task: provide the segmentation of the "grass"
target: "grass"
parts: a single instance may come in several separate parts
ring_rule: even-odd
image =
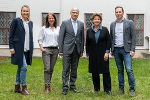
[[[76,86],[80,93],[74,93],[70,90],[66,96],[65,96],[61,94],[62,90],[62,76],[61,78],[62,72],[62,59],[58,59],[54,69],[51,86],[52,88],[52,92],[48,94],[43,93],[44,89],[44,74],[43,69],[44,71],[42,60],[41,58],[33,58],[33,62],[32,66],[28,66],[27,77],[27,84],[30,95],[26,96],[22,95],[18,93],[13,93],[14,89],[15,81],[16,76],[17,66],[10,64],[10,58],[2,58],[4,59],[0,59],[0,100],[149,100],[150,98],[149,93],[150,95],[150,60],[137,59],[133,59],[133,69],[135,77],[136,83],[136,95],[135,97],[131,97],[127,94],[129,94],[128,88],[129,89],[128,81],[126,73],[125,74],[125,94],[123,95],[118,94],[118,81],[117,70],[114,59],[110,59],[110,67],[112,86],[112,91],[113,95],[111,96],[108,95],[103,92],[102,75],[100,75],[101,79],[101,91],[98,93],[93,93],[93,86],[92,82],[91,75],[88,71],[88,62],[87,60],[82,58],[79,63],[78,70],[78,77],[76,82]]]

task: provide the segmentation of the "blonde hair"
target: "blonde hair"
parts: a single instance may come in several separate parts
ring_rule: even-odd
[[[22,9],[25,7],[29,9],[29,14],[28,19],[30,22],[30,7],[28,5],[24,5],[21,7],[21,11],[22,13]],[[22,16],[22,15],[21,14],[21,16]]]

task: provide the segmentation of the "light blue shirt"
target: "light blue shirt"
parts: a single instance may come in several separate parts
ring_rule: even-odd
[[[120,47],[124,46],[123,39],[123,22],[124,18],[121,22],[117,22],[116,20],[115,33],[115,45],[113,46],[117,47]]]
[[[97,44],[99,36],[100,35],[100,31],[102,28],[102,26],[99,26],[99,29],[97,30],[94,29],[94,26],[92,26],[92,29],[95,33],[95,39]]]
[[[74,31],[76,37],[77,33],[77,20],[75,21],[72,19],[71,19]]]

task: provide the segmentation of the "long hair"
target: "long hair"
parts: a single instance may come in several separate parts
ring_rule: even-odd
[[[57,20],[55,15],[53,14],[55,13],[48,13],[46,17],[46,25],[45,25],[47,29],[49,26],[50,26],[48,20],[49,15],[52,15],[53,16],[55,20],[53,24],[53,25],[56,29],[57,25]]]
[[[30,7],[27,5],[23,5],[21,8],[21,13],[24,7],[25,7],[29,9],[29,14],[28,19],[30,22]],[[21,14],[21,16],[22,16],[22,15]]]

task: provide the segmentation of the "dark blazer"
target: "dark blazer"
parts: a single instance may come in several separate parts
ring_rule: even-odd
[[[91,29],[93,28],[89,28],[87,31],[86,40],[86,53],[90,54],[89,55],[89,72],[92,73],[108,73],[109,71],[109,59],[106,61],[104,61],[104,55],[106,51],[106,50],[110,50],[111,44],[111,42],[109,32],[107,28],[102,26],[102,29],[100,31],[100,35],[98,39],[98,40],[97,44],[95,38],[95,32]]]
[[[75,42],[77,46],[78,55],[79,54],[83,53],[84,47],[84,24],[78,20],[77,21],[77,29],[78,27],[77,31],[77,35],[75,37],[75,35],[72,24],[71,19],[65,21],[63,21],[60,27],[59,42],[59,52],[66,54],[71,54],[73,51],[75,46]]]
[[[17,65],[22,65],[23,63],[24,46],[25,36],[25,31],[22,19],[18,18],[16,18],[12,20],[10,28],[9,39],[9,47],[10,49],[14,49],[15,50],[15,54],[12,54],[11,57],[11,63]],[[32,21],[29,21],[28,26],[29,24],[29,49],[30,49],[28,53],[25,54],[26,60],[27,60],[27,64],[30,65],[32,64],[32,60],[33,46],[33,29],[32,31],[33,25]]]
[[[124,19],[123,22],[123,38],[124,48],[126,52],[135,51],[136,37],[136,35],[133,21],[132,20]],[[113,53],[114,49],[115,37],[115,31],[116,21],[115,21],[111,23],[110,28],[110,33],[112,42],[112,46],[111,50]]]

